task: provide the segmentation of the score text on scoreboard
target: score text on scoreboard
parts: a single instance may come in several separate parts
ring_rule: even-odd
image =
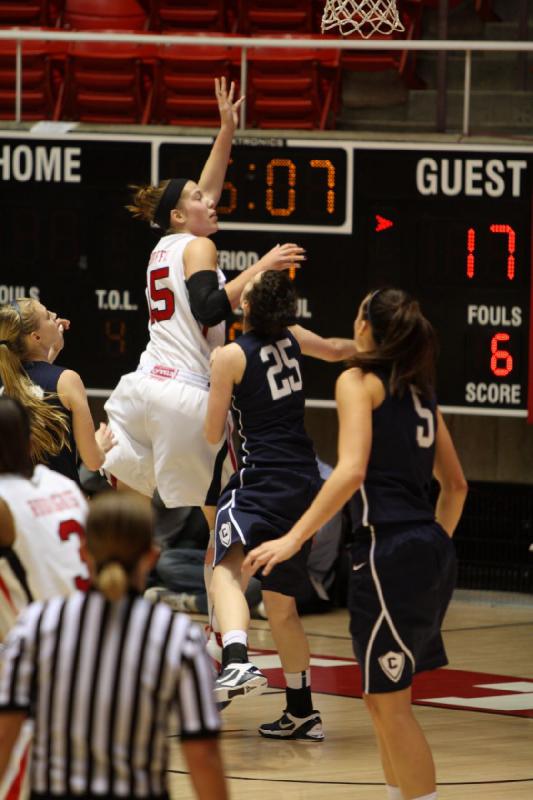
[[[472,149],[424,153],[414,150],[358,153],[356,161],[357,208],[364,208],[368,230],[366,251],[370,286],[386,283],[408,289],[420,300],[422,308],[437,330],[440,342],[437,395],[442,406],[451,412],[525,416],[528,408],[528,392],[531,285],[531,155],[476,151]]]
[[[437,395],[444,410],[467,413],[533,417],[533,348],[531,344],[531,235],[533,147],[377,143],[305,138],[279,139],[260,134],[236,140],[218,209],[220,230],[214,238],[227,279],[231,279],[279,242],[294,241],[306,249],[307,261],[294,277],[300,298],[298,320],[323,336],[350,336],[359,302],[368,290],[391,284],[405,289],[417,297],[440,337]],[[84,134],[76,133],[28,138],[27,132],[6,132],[0,139],[0,232],[4,254],[0,269],[0,303],[24,294],[41,298],[46,306],[73,320],[60,363],[78,370],[94,394],[107,394],[124,373],[135,369],[148,337],[148,315],[145,301],[146,267],[157,235],[126,212],[131,184],[141,185],[174,176],[198,179],[212,144],[212,137]],[[308,360],[304,365],[306,396],[312,405],[333,405],[335,367]]]

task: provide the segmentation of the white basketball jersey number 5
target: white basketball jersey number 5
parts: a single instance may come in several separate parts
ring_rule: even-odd
[[[302,380],[299,362],[294,358],[290,358],[287,354],[286,350],[291,346],[291,340],[288,338],[276,342],[273,344],[262,347],[260,351],[260,357],[263,363],[270,363],[267,373],[267,378],[273,400],[277,400],[288,395],[292,392],[301,390],[302,386]],[[290,374],[286,377],[281,378],[279,374],[283,371],[283,366],[290,370]]]

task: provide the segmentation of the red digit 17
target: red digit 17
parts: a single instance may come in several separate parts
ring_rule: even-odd
[[[504,224],[493,224],[489,226],[492,234],[502,234],[507,236],[507,280],[513,280],[515,276],[515,272],[516,264],[515,260],[516,242],[516,235],[515,231],[511,226]],[[475,270],[476,228],[469,228],[467,231],[467,249],[466,274],[469,279],[474,278]]]

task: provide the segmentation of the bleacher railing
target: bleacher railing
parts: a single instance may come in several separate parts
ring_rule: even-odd
[[[335,38],[245,37],[247,36],[169,34],[104,32],[85,32],[39,29],[0,29],[0,40],[16,40],[16,90],[14,119],[17,123],[21,121],[22,67],[22,42],[27,41],[106,42],[169,45],[193,45],[233,47],[241,49],[240,91],[246,95],[247,75],[247,51],[251,48],[268,47],[296,49],[301,48],[352,50],[361,52],[372,51],[418,51],[465,52],[462,134],[467,137],[470,133],[470,121],[472,66],[472,53],[477,52],[499,52],[524,53],[533,52],[533,41],[413,40],[366,40]],[[246,112],[244,103],[241,107],[240,130],[246,131]]]

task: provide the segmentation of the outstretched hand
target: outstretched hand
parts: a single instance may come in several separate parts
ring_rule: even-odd
[[[246,557],[242,565],[242,572],[246,574],[253,574],[263,567],[263,575],[267,576],[277,564],[287,560],[297,553],[301,548],[301,544],[289,533],[280,538],[268,541],[250,551]]]
[[[94,435],[97,443],[103,452],[106,453],[114,447],[117,443],[115,436],[109,426],[102,422],[101,421],[99,428]]]
[[[282,245],[276,245],[260,259],[260,265],[262,270],[282,270],[299,267],[301,262],[306,261],[305,249],[293,243],[287,243]]]
[[[231,126],[233,130],[238,126],[239,120],[239,110],[245,98],[243,96],[234,102],[235,86],[235,82],[231,81],[228,92],[226,79],[224,76],[219,79],[215,77],[215,93],[218,105],[221,121],[221,125]]]

